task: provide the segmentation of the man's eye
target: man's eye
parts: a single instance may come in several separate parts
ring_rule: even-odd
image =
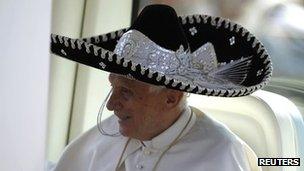
[[[122,88],[121,91],[124,98],[128,99],[132,97],[133,95],[133,93],[129,90],[125,88]]]

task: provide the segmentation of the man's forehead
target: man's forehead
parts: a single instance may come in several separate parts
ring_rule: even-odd
[[[121,83],[132,86],[137,87],[135,88],[142,87],[147,87],[151,86],[150,84],[135,80],[130,78],[126,76],[110,73],[109,78],[109,80],[112,84],[114,80],[115,81],[119,81]]]

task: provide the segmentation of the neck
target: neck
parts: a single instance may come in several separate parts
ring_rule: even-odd
[[[157,125],[155,125],[154,131],[149,132],[145,133],[145,136],[140,137],[142,138],[136,138],[142,141],[147,141],[152,140],[152,139],[160,134],[166,130],[170,127],[177,121],[181,114],[184,110],[179,109],[175,109],[175,110],[165,112],[164,111],[165,115],[162,113],[162,115],[166,117],[159,121]]]

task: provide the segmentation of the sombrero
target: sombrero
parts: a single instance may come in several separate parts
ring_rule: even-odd
[[[51,52],[62,57],[108,72],[124,75],[130,78],[148,83],[182,91],[198,94],[213,96],[231,97],[244,96],[249,94],[265,86],[271,77],[272,69],[270,58],[261,42],[247,30],[241,26],[232,22],[227,19],[205,15],[191,15],[178,17],[174,9],[165,5],[151,5],[144,8],[130,28],[125,28],[109,33],[92,37],[80,39],[75,39],[53,34],[51,36]]]

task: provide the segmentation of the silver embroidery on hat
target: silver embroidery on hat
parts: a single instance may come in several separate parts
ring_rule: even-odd
[[[61,53],[66,56],[67,56],[67,53],[62,49],[61,48]]]
[[[246,78],[248,70],[250,69],[251,57],[242,57],[241,59],[232,61],[228,63],[218,63],[216,55],[213,45],[209,42],[206,43],[192,53],[187,49],[186,51],[182,45],[177,51],[169,50],[161,47],[137,30],[130,30],[122,35],[121,39],[118,42],[114,51],[118,55],[117,58],[123,58],[128,61],[131,60],[135,65],[140,64],[143,68],[148,69],[153,72],[157,72],[166,76],[167,79],[173,79],[179,81],[184,85],[195,86],[214,89],[234,89],[244,87],[240,85]]]
[[[105,69],[106,67],[106,63],[105,65],[102,61],[101,63],[100,61],[99,66],[101,66],[102,69]]]
[[[260,69],[259,71],[258,69],[256,76],[260,76],[262,74],[263,70],[264,69]]]
[[[193,36],[197,33],[197,31],[196,27],[193,27],[189,29],[190,34]]]
[[[229,40],[230,45],[234,45],[235,43],[235,37],[233,35]]]

